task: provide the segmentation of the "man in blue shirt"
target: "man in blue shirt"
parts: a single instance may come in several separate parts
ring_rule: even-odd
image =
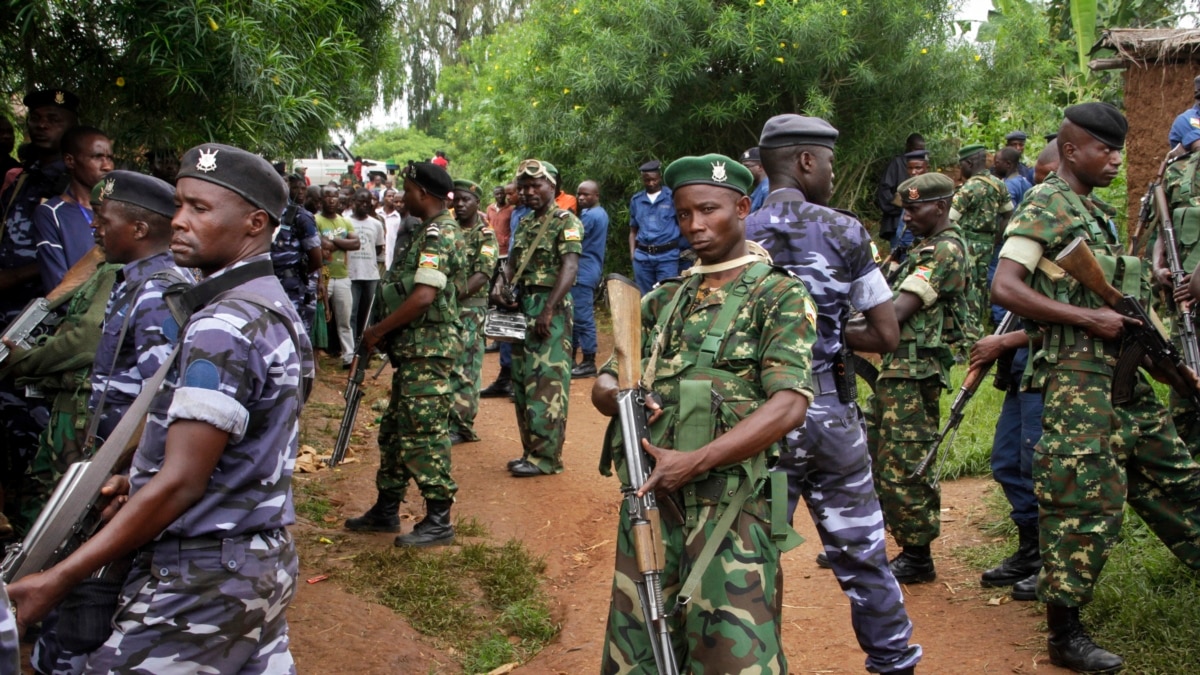
[[[576,196],[584,229],[584,234],[576,281],[571,290],[573,302],[572,356],[581,347],[583,354],[582,361],[571,370],[572,379],[594,377],[597,372],[595,361],[597,342],[594,314],[594,293],[601,279],[606,246],[609,218],[607,212],[599,203],[599,186],[595,181],[586,180],[578,186]]]
[[[1033,186],[1032,182],[1020,173],[1020,155],[1013,147],[1006,147],[998,151],[993,162],[992,173],[1003,181],[1008,189],[1014,208],[1020,205],[1024,195]]]
[[[750,196],[751,200],[751,213],[755,212],[762,206],[770,192],[769,180],[761,162],[759,147],[755,146],[744,151],[739,160],[746,168],[750,170],[755,180],[755,186]]]
[[[635,194],[630,203],[630,250],[636,284],[644,295],[660,281],[677,276],[680,271],[679,250],[682,244],[671,189],[662,185],[661,163],[655,159],[640,166],[641,179],[645,189]]]
[[[1018,130],[1009,133],[1005,136],[1006,148],[1012,148],[1017,154],[1016,170],[1018,174],[1026,179],[1032,184],[1033,180],[1033,168],[1020,161],[1020,159],[1023,154],[1027,138],[1027,133]]]
[[[1200,139],[1200,75],[1194,79],[1194,94],[1195,104],[1191,107],[1177,116],[1170,128],[1168,139],[1168,147],[1173,148],[1179,144],[1183,144],[1186,149],[1193,143]]]

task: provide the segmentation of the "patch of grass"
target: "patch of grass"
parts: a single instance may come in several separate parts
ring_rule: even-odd
[[[428,550],[392,549],[357,554],[345,580],[350,591],[368,596],[403,615],[414,628],[457,649],[465,672],[484,672],[513,661],[527,661],[558,633],[559,626],[553,621],[547,599],[540,589],[546,562],[530,554],[519,541],[511,540],[499,546],[484,542]],[[485,535],[486,529],[472,520],[469,524]]]
[[[489,532],[485,525],[472,516],[468,517],[460,517],[456,519],[454,525],[456,537],[473,538],[479,538],[488,536]]]
[[[309,480],[294,480],[294,504],[297,515],[304,518],[321,527],[325,527],[324,518],[336,510],[327,497],[328,488],[320,482]]]
[[[1126,658],[1126,671],[1147,675],[1169,675],[1188,672],[1200,672],[1200,576],[1179,561],[1128,506],[1125,512],[1125,525],[1095,588],[1094,600],[1084,610],[1084,621],[1094,640],[1103,647]],[[1015,535],[1002,543],[992,543],[957,551],[956,555],[982,570],[994,564],[1015,547]],[[987,531],[1004,531],[1003,522],[1009,522],[1007,501],[993,493],[987,500],[989,519],[980,525]]]

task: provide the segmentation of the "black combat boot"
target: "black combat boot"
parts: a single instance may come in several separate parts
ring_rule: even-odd
[[[1080,621],[1080,608],[1051,604],[1047,604],[1047,621],[1049,630],[1048,643],[1048,653],[1052,664],[1082,673],[1115,673],[1123,667],[1123,659],[1097,646],[1087,634]]]
[[[889,564],[889,568],[898,582],[904,584],[912,584],[930,582],[936,580],[936,572],[928,544],[921,546],[905,546],[900,554],[895,557]]]
[[[361,517],[346,519],[345,528],[352,531],[397,533],[401,527],[398,515],[400,500],[380,494],[375,504],[365,513]]]
[[[571,379],[587,378],[594,377],[597,375],[597,368],[595,362],[595,353],[591,354],[584,352],[582,361],[571,370]]]
[[[512,393],[511,368],[502,366],[496,380],[486,388],[480,391],[480,398],[497,398],[510,396]]]
[[[441,545],[447,545],[453,542],[454,536],[454,529],[450,520],[451,500],[426,500],[426,516],[413,529],[409,534],[396,537],[394,543],[398,547],[423,547]]]
[[[1011,591],[1012,599],[1018,601],[1037,601],[1036,593],[1038,574],[1035,573],[1013,585]]]
[[[1013,585],[1038,572],[1042,565],[1038,541],[1038,527],[1034,526],[1018,527],[1019,542],[1017,550],[997,566],[984,572],[981,578],[981,586],[986,587],[1003,587]]]

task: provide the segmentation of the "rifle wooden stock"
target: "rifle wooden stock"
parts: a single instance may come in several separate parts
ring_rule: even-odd
[[[606,285],[612,317],[612,324],[614,336],[614,352],[617,358],[617,377],[619,389],[625,390],[637,388],[641,375],[642,342],[641,323],[641,293],[637,286],[625,276],[613,274],[607,277]]]
[[[98,265],[104,262],[105,258],[103,252],[99,246],[94,246],[67,271],[62,280],[56,287],[47,293],[45,297],[52,307],[55,307],[72,294],[88,279],[95,273]]]
[[[1079,237],[1064,248],[1054,261],[1073,278],[1086,288],[1100,297],[1106,305],[1111,307],[1120,303],[1123,297],[1122,293],[1108,282],[1102,269],[1083,238]]]

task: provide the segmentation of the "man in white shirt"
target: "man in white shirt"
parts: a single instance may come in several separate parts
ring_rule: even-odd
[[[401,229],[404,217],[400,210],[398,203],[400,199],[400,193],[394,189],[386,189],[380,209],[376,211],[376,216],[383,224],[385,236],[384,243],[384,269],[390,269],[396,253],[396,239]]]
[[[351,313],[351,325],[355,335],[361,335],[363,330],[370,321],[367,312],[380,277],[377,259],[384,251],[384,243],[385,233],[383,224],[373,216],[372,197],[368,189],[360,189],[355,192],[352,202],[352,213],[349,219],[361,244],[358,250],[348,252],[347,266],[351,283],[352,308]]]

